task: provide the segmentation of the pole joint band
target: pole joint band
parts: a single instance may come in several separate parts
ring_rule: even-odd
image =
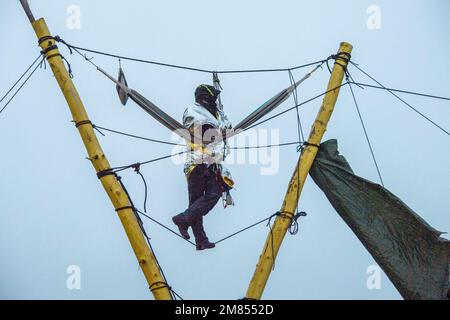
[[[38,44],[40,45],[45,41],[50,40],[54,40],[56,39],[52,36],[45,36],[38,39]]]
[[[89,120],[82,120],[78,122],[75,122],[75,127],[77,128],[83,125],[90,124],[92,126],[93,126],[92,122]]]
[[[112,170],[114,169],[108,168],[110,169],[101,170],[103,171],[98,171],[96,175],[97,175],[98,179],[100,179],[106,176],[111,175],[116,176],[117,178],[117,173]]]
[[[54,45],[52,45],[46,48],[41,51],[41,54],[46,55],[49,51],[53,50],[58,49],[58,47],[55,43]]]
[[[123,206],[125,207],[120,207],[115,209],[116,212],[122,211],[123,210],[130,209],[134,211],[135,211],[136,208],[132,206]]]
[[[172,289],[166,282],[158,281],[153,283],[149,286],[150,291],[153,292],[156,290],[162,289],[164,288],[168,288],[170,292]],[[156,288],[152,288],[157,285],[162,285]]]

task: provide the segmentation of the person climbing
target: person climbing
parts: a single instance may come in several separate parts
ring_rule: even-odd
[[[183,125],[190,133],[189,150],[184,168],[184,172],[187,179],[189,199],[189,206],[185,211],[173,217],[172,220],[179,230],[181,235],[186,239],[190,238],[188,231],[190,226],[195,239],[197,250],[214,248],[215,244],[209,241],[203,226],[203,217],[211,211],[221,197],[222,193],[226,196],[228,204],[233,204],[228,192],[233,187],[233,182],[229,173],[221,163],[227,153],[226,139],[215,140],[223,137],[227,130],[233,127],[221,108],[217,107],[217,100],[221,91],[213,86],[202,84],[195,89],[195,105],[188,107],[183,114]],[[221,147],[223,142],[225,147]]]

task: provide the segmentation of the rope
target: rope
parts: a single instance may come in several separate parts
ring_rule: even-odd
[[[297,234],[299,229],[297,218],[308,215],[304,212],[298,212],[293,216],[291,217],[282,212],[278,211],[265,220],[269,220],[266,226],[268,226],[270,230],[271,247],[272,259],[273,263],[272,266],[272,270],[276,269],[275,268],[275,259],[274,248],[273,231],[271,223],[272,218],[276,216],[281,217],[292,219],[288,227],[288,230],[291,235],[295,235]],[[263,253],[264,255],[267,249],[267,246],[266,246]]]
[[[41,62],[37,64],[31,72],[25,79],[23,82],[13,94],[10,98],[0,110],[0,115],[15,97],[24,86],[31,77],[34,74],[38,67],[42,67],[44,60],[45,62],[45,57],[41,58]],[[0,104],[16,86],[23,78],[33,66],[34,66],[41,56],[40,54],[39,57],[33,61],[33,62],[6,93],[1,99]]]
[[[244,228],[229,235],[213,243],[217,244],[235,236],[241,233],[258,225],[262,223],[271,219],[276,213],[264,219],[250,225]]]
[[[141,172],[140,171],[140,164],[138,163],[133,166],[134,170],[141,178],[143,182],[144,186],[144,212],[147,212],[146,208],[148,193],[148,189],[147,184],[145,178]]]
[[[294,217],[293,217],[289,226],[288,230],[291,235],[295,235],[298,233],[299,229],[298,220],[300,217],[304,217],[307,216],[306,212],[302,211],[297,213],[296,213]]]
[[[178,233],[170,228],[166,226],[162,223],[153,218],[145,213],[139,210],[136,211],[151,221],[157,224],[168,231],[180,238],[196,247],[196,244],[189,240],[184,238]]]
[[[431,119],[418,110],[410,104],[393,92],[393,91],[386,87],[373,77],[361,68],[355,63],[353,62],[349,62],[354,66],[361,72],[371,79],[371,80],[375,82],[383,89],[389,92],[390,93],[408,107],[415,112],[425,119],[433,125],[448,135],[450,135],[450,132],[446,130]]]
[[[153,257],[155,258],[155,261],[161,273],[161,275],[164,280],[163,284],[168,288],[171,294],[173,301],[174,299],[175,301],[178,296],[182,301],[182,299],[172,288],[172,287],[167,284],[167,278],[158,260],[154,250],[151,244],[151,240],[146,231],[143,225],[143,223],[138,213],[139,212],[136,208],[129,193],[127,189],[122,181],[121,177],[114,173],[115,174],[118,181],[122,187],[131,205],[131,209],[132,209],[135,215],[139,225],[140,229],[144,236],[145,237],[150,249],[153,253]],[[150,285],[150,290],[153,291],[152,286],[158,283],[152,283],[154,284]]]
[[[382,87],[384,86],[377,86],[363,83],[355,82],[351,82],[351,83],[359,86],[364,87],[379,89],[395,92],[419,96],[443,100],[450,101],[450,98],[441,96],[434,95],[422,93],[411,91],[397,89]]]
[[[230,147],[230,149],[237,150],[248,149],[252,149],[267,148],[278,147],[294,145],[298,145],[299,142],[297,141],[293,142],[291,142],[275,144],[265,145],[250,146],[238,147]]]
[[[296,111],[297,120],[297,124],[298,138],[299,142],[301,141],[305,141],[302,125],[299,112],[298,101],[298,95],[297,86],[295,86],[295,88],[292,94]],[[289,70],[288,72],[291,85],[291,86],[295,84],[296,82],[294,77],[291,71]]]
[[[0,104],[6,97],[20,81],[28,72],[41,57],[41,54],[39,54],[39,55],[25,71],[19,78],[12,86],[4,95],[0,100]]]
[[[359,118],[364,132],[365,137],[369,147],[372,157],[374,163],[381,183],[384,188],[384,183],[382,177],[377,160],[376,159],[368,134],[360,111],[358,102],[357,102],[355,94],[352,86],[349,82],[349,86],[353,99]]]
[[[270,217],[266,225],[267,226],[269,227],[270,231],[271,246],[272,260],[273,264],[272,265],[272,272],[275,268],[275,260],[274,247],[273,236],[273,232],[271,224],[271,219],[275,216],[280,216],[281,214],[280,212],[276,212],[271,216]],[[264,255],[267,249],[267,247],[266,245],[264,252]]]
[[[167,141],[154,139],[137,135],[124,132],[92,124],[93,128],[97,130],[102,136],[107,136],[101,131],[106,131],[120,135],[126,136],[132,138],[143,140],[151,142],[170,145],[177,146],[185,146],[185,144],[180,144]],[[275,147],[281,147],[293,145],[297,145],[300,143],[297,141],[293,142],[289,142],[276,144],[265,145],[247,146],[243,146],[229,147],[233,150],[250,149],[270,148]]]
[[[269,221],[275,216],[279,216],[281,213],[277,212],[268,217],[261,220],[239,230],[214,242],[216,244],[218,244],[250,229],[259,225],[264,222]],[[147,214],[137,209],[135,209],[138,213],[171,233],[177,237],[194,246],[197,245],[193,242],[184,238],[178,233],[172,229],[168,227],[159,221],[153,218]],[[302,212],[295,215],[292,220],[289,226],[289,232],[293,235],[297,234],[298,230],[298,224],[297,219],[301,216],[306,216],[305,212]]]
[[[244,129],[243,131],[247,131],[248,130],[264,123],[282,115],[288,112],[315,100],[327,94],[328,93],[340,88],[348,84],[348,82],[346,82],[336,87],[326,91],[314,97],[304,101],[295,106],[289,108],[270,117],[264,120],[258,122]]]
[[[160,140],[153,139],[128,133],[121,131],[111,129],[96,125],[93,125],[94,128],[104,136],[106,135],[99,130],[102,130],[117,134],[130,137],[132,138],[144,140],[157,143],[170,145],[177,146],[184,146],[184,144],[179,144],[171,142]]]
[[[85,55],[81,54],[78,50],[91,53],[115,58],[120,59],[149,64],[179,69],[213,74],[220,74],[243,73],[259,73],[291,71],[299,69],[320,63],[324,62],[326,60],[321,60],[309,63],[288,68],[277,68],[255,69],[224,70],[218,71],[209,70],[200,68],[191,67],[148,60],[124,56],[96,50],[81,47],[72,45],[66,42],[58,36],[54,36],[55,41],[60,42],[66,45],[69,49],[77,52],[86,58]]]
[[[183,151],[175,154],[172,154],[156,158],[142,162],[133,163],[133,164],[115,167],[102,171],[99,171],[97,174],[98,176],[101,175],[111,174],[126,170],[132,168],[139,165],[140,166],[155,162],[169,158],[173,156],[180,155],[181,155],[188,152],[187,151]]]

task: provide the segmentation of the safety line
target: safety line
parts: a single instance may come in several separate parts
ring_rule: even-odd
[[[237,147],[230,147],[230,149],[234,150],[253,149],[267,148],[278,147],[288,146],[293,145],[297,145],[303,142],[294,141],[296,142],[289,142],[276,144],[264,145],[251,146]]]
[[[147,214],[141,211],[136,209],[138,213],[145,217],[151,221],[157,224],[168,231],[185,241],[195,246],[197,245],[188,239],[183,238],[180,234],[173,230],[157,220],[153,218]]]
[[[448,135],[450,135],[450,132],[446,130],[431,119],[421,112],[414,107],[396,94],[393,91],[386,87],[373,77],[361,68],[355,63],[351,61],[349,62],[354,66],[361,72],[371,79],[371,80],[375,82],[385,90],[389,92],[390,93],[404,104],[414,111],[429,122],[442,131]]]
[[[96,125],[92,124],[94,128],[102,130],[121,135],[126,136],[137,139],[144,140],[157,143],[170,145],[177,146],[185,146],[184,144],[180,144],[166,141],[149,138],[133,134],[128,133],[121,131],[111,129]]]
[[[24,86],[31,77],[34,74],[38,67],[40,67],[43,61],[45,61],[45,57],[42,57],[40,64],[39,62],[27,77],[26,77],[24,81],[18,88],[6,103],[0,110],[0,113],[2,113],[15,97]],[[14,84],[1,99],[0,104],[6,97],[20,81],[25,75],[39,59],[40,55],[33,63],[25,72]]]
[[[246,227],[227,236],[213,243],[217,244],[235,236],[243,232],[260,224],[269,220],[274,216],[278,214],[276,213],[272,215]]]
[[[381,183],[384,188],[384,182],[380,171],[379,166],[374,153],[371,142],[369,138],[367,130],[361,114],[358,102],[357,102],[355,94],[352,86],[349,82],[349,86],[358,115],[364,132],[365,137],[369,147],[372,157],[374,163]]]
[[[342,84],[325,92],[318,95],[314,97],[304,101],[295,106],[291,107],[272,116],[266,119],[256,123],[244,129],[243,131],[247,131],[248,130],[264,123],[282,115],[288,112],[306,104],[315,100],[327,94],[328,93],[340,88],[348,84],[348,82],[346,82]]]
[[[25,71],[19,78],[5,94],[0,100],[0,104],[6,97],[20,81],[28,72],[33,66],[41,57],[41,54],[39,54],[39,55]]]
[[[105,131],[141,140],[157,143],[177,146],[181,146],[185,147],[185,144],[180,144],[167,141],[149,138],[146,137],[120,131],[93,124],[92,125],[96,130],[101,129],[100,133],[105,137],[105,134],[101,131]],[[293,141],[295,142],[290,142],[275,144],[264,145],[248,146],[240,146],[230,147],[231,150],[255,149],[268,148],[277,147],[281,147],[293,145],[297,145],[303,142]]]
[[[119,55],[97,50],[90,49],[73,45],[66,42],[59,37],[57,35],[55,38],[56,41],[64,43],[69,49],[74,49],[95,54],[97,54],[115,58],[123,60],[127,60],[137,62],[151,64],[160,66],[180,69],[199,72],[208,73],[215,74],[213,73],[220,74],[243,73],[259,73],[291,71],[306,67],[320,63],[326,60],[321,60],[305,64],[287,68],[277,68],[255,69],[222,70],[217,71],[199,68],[191,67],[148,60],[130,57]]]
[[[219,240],[214,242],[214,244],[220,243],[241,233],[254,227],[262,223],[270,220],[276,216],[280,216],[280,212],[277,212],[261,220],[239,230]],[[184,238],[178,233],[172,229],[168,227],[159,221],[153,218],[147,214],[137,209],[135,209],[138,213],[176,236],[181,239],[191,244],[192,245],[196,246],[196,244],[189,240]],[[297,220],[299,216],[304,216],[304,212],[297,214],[292,218],[292,225],[296,225],[291,233],[294,236],[298,231],[298,224]]]
[[[298,93],[297,86],[295,86],[295,88],[292,94],[293,98],[294,104],[296,107],[297,124],[298,138],[299,141],[305,141],[301,120],[298,107]],[[296,82],[294,77],[291,71],[289,69],[288,73],[291,85],[291,86],[295,84]]]
[[[357,82],[351,82],[349,83],[364,87],[379,89],[384,90],[401,93],[412,95],[420,96],[430,98],[443,100],[450,101],[450,98],[441,96],[434,95],[422,93],[411,91],[404,90],[391,88],[387,88],[382,86],[378,86]]]

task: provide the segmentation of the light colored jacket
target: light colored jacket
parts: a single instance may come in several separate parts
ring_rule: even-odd
[[[218,134],[232,127],[231,123],[222,110],[218,110],[215,118],[206,108],[197,103],[186,109],[183,115],[183,126],[193,134],[198,137],[202,137],[202,129],[204,125],[210,126],[214,129],[218,130]],[[195,167],[195,165],[203,163],[207,164],[208,166],[215,163],[220,165],[227,153],[227,146],[223,142],[206,144],[201,141],[194,141],[194,143],[187,141],[190,150],[187,154],[184,170],[187,176]],[[223,169],[224,173],[229,170]]]

